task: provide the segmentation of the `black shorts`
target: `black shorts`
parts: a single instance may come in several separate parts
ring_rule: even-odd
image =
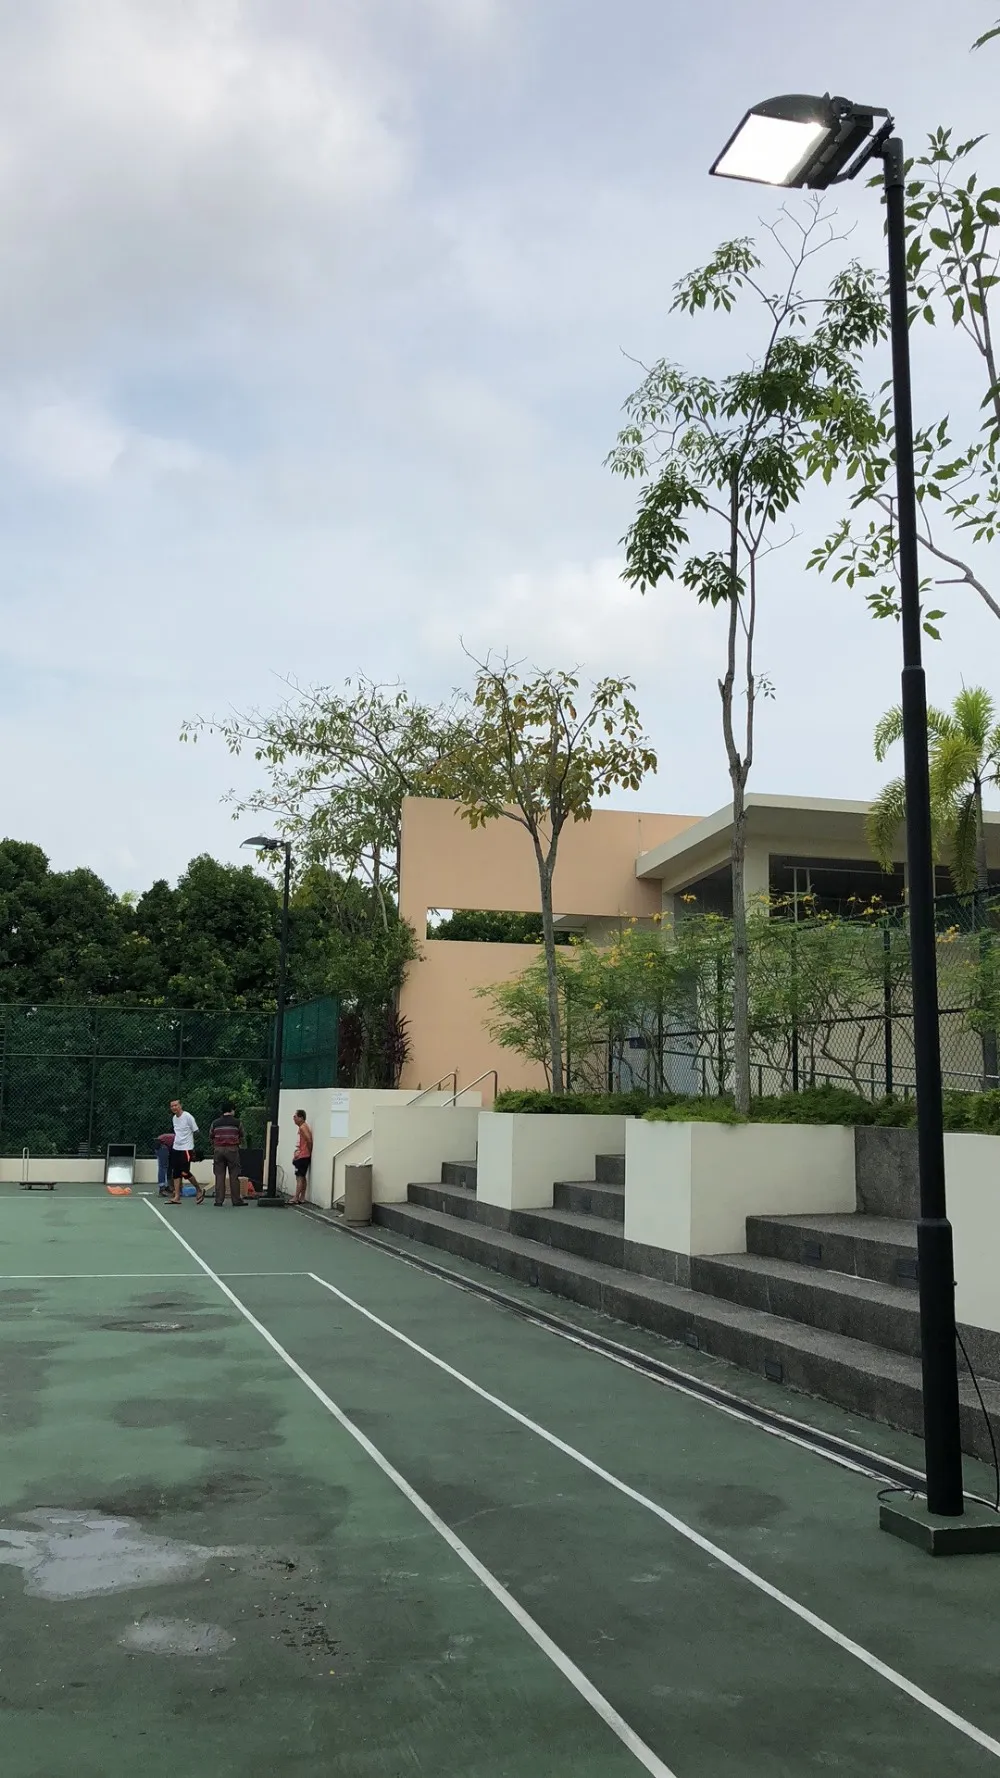
[[[295,1174],[298,1178],[306,1178],[309,1172],[311,1161],[311,1156],[303,1156],[293,1158],[293,1166]]]
[[[170,1173],[172,1178],[181,1178],[190,1172],[191,1152],[172,1148],[170,1152]]]

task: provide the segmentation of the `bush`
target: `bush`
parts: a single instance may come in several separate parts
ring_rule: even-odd
[[[738,1123],[742,1121],[729,1098],[664,1095],[653,1098],[639,1092],[613,1094],[573,1093],[557,1096],[545,1091],[524,1089],[501,1092],[494,1103],[497,1111],[555,1115],[578,1114],[644,1117],[650,1121]],[[871,1101],[849,1089],[830,1085],[754,1099],[749,1121],[758,1122],[853,1126],[914,1127],[916,1122],[916,1100],[892,1098]],[[1000,1134],[1000,1091],[976,1093],[946,1090],[942,1098],[945,1131]]]
[[[643,1116],[651,1107],[688,1102],[679,1100],[673,1095],[650,1098],[647,1094],[635,1091],[626,1093],[569,1093],[558,1096],[543,1090],[522,1089],[502,1091],[496,1098],[494,1110],[506,1112],[562,1115],[569,1114]]]

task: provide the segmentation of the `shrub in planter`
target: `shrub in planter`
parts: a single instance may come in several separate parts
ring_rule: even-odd
[[[541,1090],[522,1089],[504,1091],[497,1095],[493,1109],[502,1112],[559,1115],[581,1114],[588,1115],[610,1115],[642,1117],[652,1106],[689,1102],[666,1096],[653,1099],[641,1092],[617,1093],[572,1093],[557,1095]]]

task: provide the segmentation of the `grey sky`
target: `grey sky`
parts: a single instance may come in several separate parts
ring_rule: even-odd
[[[551,664],[631,672],[663,763],[640,803],[704,813],[728,800],[716,687],[720,622],[667,589],[641,600],[617,580],[631,494],[601,468],[635,373],[622,352],[722,369],[739,344],[725,328],[668,317],[670,285],[726,235],[751,231],[778,207],[767,192],[708,181],[706,167],[747,104],[777,91],[831,89],[892,106],[911,147],[940,120],[970,135],[996,125],[1000,49],[967,52],[996,9],[972,0],[821,7],[784,0],[718,0],[710,9],[643,0],[80,0],[76,0],[0,4],[0,430],[4,619],[0,635],[0,734],[6,759],[0,829],[43,845],[59,866],[87,862],[118,887],[141,887],[202,849],[232,856],[239,837],[218,797],[253,776],[212,743],[177,744],[183,717],[281,697],[281,675],[332,683],[361,668],[433,697],[468,676],[458,637]],[[870,729],[898,688],[898,633],[869,621],[861,601],[803,573],[805,554],[834,506],[806,508],[766,590],[760,665],[776,681],[777,701],[762,708],[756,790],[866,796],[877,784]],[[944,702],[964,677],[991,683],[997,622],[963,593],[930,660],[932,696]],[[949,339],[920,332],[915,370],[920,412],[972,410],[971,366]],[[853,253],[880,257],[878,203],[860,184],[837,197]]]

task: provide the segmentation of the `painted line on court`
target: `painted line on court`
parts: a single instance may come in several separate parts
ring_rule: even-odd
[[[512,1595],[312,1377],[300,1365],[172,1225],[151,1200],[147,1206],[266,1343],[376,1465],[538,1647],[652,1778],[677,1778],[559,1646],[549,1636]]]
[[[72,1280],[155,1279],[203,1278],[204,1273],[200,1269],[183,1272],[117,1272],[95,1273],[0,1274],[0,1283],[11,1281],[45,1280],[50,1281],[66,1279]],[[312,1277],[311,1273],[304,1271],[254,1271],[250,1272],[227,1272],[221,1276],[244,1278],[295,1278]]]
[[[656,1517],[697,1548],[788,1611],[920,1705],[999,1759],[1000,1743],[819,1616],[694,1529],[683,1520],[496,1395],[490,1392],[330,1283],[311,1272],[312,1281],[464,1387]]]

